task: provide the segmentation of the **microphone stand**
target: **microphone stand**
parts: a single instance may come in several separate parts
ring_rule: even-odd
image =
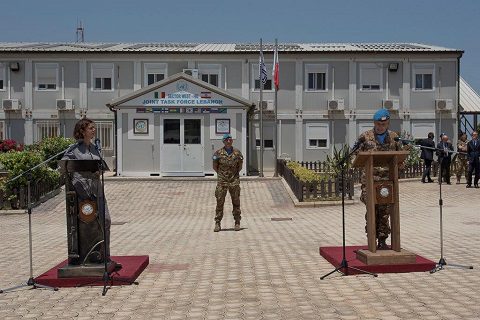
[[[339,163],[341,170],[341,174],[342,196],[342,260],[339,266],[330,272],[319,278],[322,280],[334,273],[338,271],[344,276],[349,276],[349,269],[351,269],[359,272],[377,277],[378,275],[374,273],[354,267],[349,266],[346,257],[346,249],[345,238],[346,240],[345,231],[345,183],[344,179],[345,171],[346,167],[351,155],[359,149],[361,143],[357,143],[350,152],[345,155],[343,159]]]
[[[440,258],[438,263],[437,263],[435,268],[430,271],[431,274],[444,269],[447,264],[445,257],[444,259],[443,236],[443,212],[442,207],[443,209],[442,188],[442,176],[445,157],[443,157],[439,164],[439,177],[438,175],[439,183],[439,199],[440,221]],[[469,266],[465,265],[452,264],[448,264],[448,266],[465,269],[473,269],[472,265]],[[464,153],[460,152],[448,151],[448,153],[460,153]],[[444,152],[443,149],[439,151]]]
[[[101,174],[101,188],[99,184],[97,191],[97,195],[102,195],[102,201],[101,205],[103,216],[102,218],[103,222],[103,232],[104,240],[103,238],[104,248],[104,273],[102,279],[104,283],[102,292],[102,296],[105,296],[107,292],[110,287],[106,286],[109,281],[113,284],[113,276],[110,276],[108,269],[108,265],[111,260],[109,256],[107,256],[108,253],[107,246],[110,247],[110,241],[107,242],[106,214],[106,201],[104,189],[104,170],[105,170],[103,157],[101,153],[101,148],[99,144],[99,140],[95,139],[95,147],[98,152],[100,158],[99,165],[99,170]],[[119,281],[125,283],[138,285],[137,281],[130,282],[125,280],[118,279],[115,281]],[[100,197],[96,197],[98,202],[100,199]],[[100,208],[100,206],[97,201],[97,206]]]
[[[102,197],[101,209],[102,211],[103,228],[103,232],[104,240],[103,238],[104,250],[104,271],[103,278],[104,284],[102,292],[102,296],[105,296],[109,288],[106,284],[114,279],[110,277],[108,270],[109,255],[107,258],[107,247],[111,243],[107,243],[107,239],[106,216],[106,210],[104,187],[104,169],[103,162],[104,160],[101,154],[101,148],[99,145],[99,141],[95,140],[95,147],[98,152],[100,158],[99,165],[99,169],[101,176],[101,185],[102,186],[98,185],[97,194],[97,201],[100,201],[100,193]]]
[[[11,179],[6,183],[15,181],[23,176],[27,176],[27,212],[28,216],[29,248],[29,258],[30,270],[29,279],[23,284],[13,287],[6,289],[0,289],[0,294],[3,293],[25,287],[32,287],[32,289],[40,288],[49,290],[58,291],[58,287],[52,287],[39,284],[36,282],[33,276],[33,256],[32,233],[32,219],[31,217],[32,213],[31,192],[31,188],[32,172],[39,167],[49,162],[55,158],[63,154],[73,146],[76,144],[70,146],[64,150],[52,156],[46,160],[31,168]]]
[[[445,158],[444,156],[439,163],[439,169],[438,167],[439,172],[438,176],[439,184],[439,199],[440,221],[440,258],[438,263],[437,263],[435,268],[430,271],[432,274],[436,272],[444,269],[447,265],[446,259],[444,258],[443,235],[443,210],[442,187],[442,176]],[[413,145],[416,147],[427,149],[435,151],[445,152],[445,150],[436,148],[419,145]],[[473,266],[462,265],[454,264],[448,264],[449,266],[466,269],[473,269]],[[449,150],[446,152],[453,154],[465,154],[467,153],[457,151],[457,152]]]

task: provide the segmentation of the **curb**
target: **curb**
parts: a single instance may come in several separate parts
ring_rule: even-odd
[[[292,202],[295,207],[304,208],[314,208],[330,206],[337,206],[342,204],[341,200],[339,201],[319,201],[299,202],[288,184],[282,176],[281,180],[287,193],[292,201]],[[358,201],[354,199],[350,200],[345,200],[345,205],[352,205],[357,203]]]
[[[43,196],[36,202],[32,204],[32,209],[45,202],[56,196],[62,192],[62,187],[60,187],[56,189],[47,193]],[[27,214],[27,209],[10,209],[8,210],[0,210],[0,215],[10,215],[23,214]]]
[[[0,210],[0,215],[12,215],[25,214],[27,213],[27,209],[11,209],[9,210]]]
[[[104,181],[204,181],[217,182],[217,177],[212,176],[210,177],[155,177],[157,176],[149,177],[135,177],[113,176],[108,177],[104,177]],[[268,177],[248,176],[240,177],[240,181],[262,181],[279,180],[283,178],[279,177]]]

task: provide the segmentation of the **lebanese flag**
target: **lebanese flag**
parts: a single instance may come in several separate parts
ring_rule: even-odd
[[[272,75],[273,80],[274,82],[275,88],[278,92],[279,86],[279,68],[278,51],[278,47],[275,47],[273,64]]]

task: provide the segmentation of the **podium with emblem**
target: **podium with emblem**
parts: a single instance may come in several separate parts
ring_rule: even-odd
[[[367,210],[367,230],[368,250],[357,250],[357,259],[368,265],[402,264],[415,263],[416,259],[415,254],[401,248],[400,241],[400,225],[399,192],[398,179],[399,165],[408,157],[409,151],[368,151],[364,152],[359,152],[353,164],[354,167],[363,167],[366,175],[367,200],[366,204]],[[377,250],[376,243],[376,221],[375,205],[389,205],[391,209],[390,213],[391,229],[391,250]],[[374,179],[374,167],[379,167],[388,168],[389,174],[388,179],[376,181]]]
[[[104,251],[105,239],[104,235],[105,229],[103,216],[100,210],[104,210],[103,197],[99,197],[100,192],[103,192],[103,188],[99,182],[97,173],[102,166],[101,160],[61,160],[60,166],[65,175],[66,216],[67,228],[68,256],[68,264],[58,269],[58,278],[73,277],[89,277],[102,276],[105,270],[105,260]],[[83,184],[96,185],[98,188],[92,188],[93,195],[87,197],[78,190],[79,186]],[[115,268],[114,263],[107,261],[107,272],[112,272]]]

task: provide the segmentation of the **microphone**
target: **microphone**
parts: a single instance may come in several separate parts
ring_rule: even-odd
[[[101,148],[101,143],[99,138],[95,138],[94,143],[95,145],[95,149],[99,151],[103,150]]]
[[[363,136],[359,137],[352,148],[351,152],[354,152],[359,149],[361,145],[365,142],[365,138],[366,137]]]
[[[415,141],[414,140],[404,139],[399,137],[395,137],[394,140],[397,142],[403,142],[401,143],[405,145],[408,144],[415,144]]]

